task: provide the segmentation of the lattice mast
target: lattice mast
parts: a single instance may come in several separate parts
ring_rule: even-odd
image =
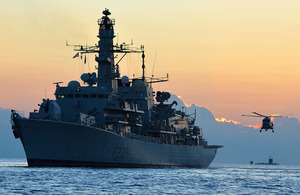
[[[120,76],[118,69],[116,68],[114,63],[113,38],[115,37],[114,32],[114,28],[115,22],[114,20],[107,17],[111,14],[108,9],[105,9],[102,13],[105,15],[100,19],[98,19],[99,31],[98,38],[100,39],[98,43],[99,48],[99,56],[97,56],[95,60],[98,62],[98,74],[97,85],[108,89],[112,91],[115,84],[115,78]]]

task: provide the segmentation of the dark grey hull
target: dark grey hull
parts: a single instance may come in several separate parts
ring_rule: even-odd
[[[194,167],[203,168],[208,167],[216,155],[217,147],[190,146],[184,145],[176,145],[156,143],[143,141],[122,136],[102,129],[70,123],[45,120],[23,119],[15,119],[16,129],[22,142],[26,155],[29,166],[59,166],[110,167]]]
[[[194,168],[207,168],[207,166],[203,167],[199,166],[192,166],[176,165],[178,166],[172,165],[163,165],[155,164],[157,165],[149,164],[141,164],[113,163],[94,162],[80,161],[75,161],[55,160],[35,159],[27,159],[28,165],[28,166],[33,167],[93,167],[114,168],[177,168],[181,167]]]

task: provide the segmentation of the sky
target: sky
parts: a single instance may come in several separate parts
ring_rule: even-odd
[[[154,90],[168,91],[181,97],[187,105],[193,104],[209,109],[217,117],[252,125],[261,123],[260,119],[242,117],[241,114],[250,114],[254,111],[267,115],[278,114],[290,115],[300,119],[300,54],[300,16],[299,12],[300,1],[288,0],[284,1],[272,0],[229,0],[225,1],[209,0],[199,0],[181,1],[177,0],[153,1],[140,1],[136,0],[122,1],[73,1],[69,0],[61,1],[16,0],[14,1],[1,1],[0,12],[0,91],[0,108],[7,109],[14,109],[26,112],[36,109],[42,98],[54,98],[53,94],[55,89],[54,82],[61,81],[66,85],[70,80],[79,80],[80,75],[90,69],[95,70],[94,55],[87,56],[88,65],[83,65],[81,60],[71,58],[76,54],[71,47],[66,47],[65,43],[94,45],[98,40],[97,36],[98,30],[97,19],[101,17],[104,8],[108,8],[112,13],[111,17],[116,20],[115,32],[116,36],[115,41],[130,43],[132,39],[135,45],[145,45],[146,55],[146,75],[151,76],[162,77],[169,73],[170,81],[166,83],[155,84]],[[124,58],[120,65],[122,75],[141,75],[141,58],[135,54]]]

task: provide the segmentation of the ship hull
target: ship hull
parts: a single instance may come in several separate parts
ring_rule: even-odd
[[[204,168],[209,166],[216,154],[218,148],[211,147],[179,145],[155,143],[125,137],[118,134],[101,129],[72,123],[60,122],[48,120],[41,120],[21,118],[14,119],[15,129],[19,135],[24,148],[29,166],[73,166],[96,167],[193,167]]]

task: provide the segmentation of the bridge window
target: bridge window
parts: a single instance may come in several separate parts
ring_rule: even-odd
[[[98,94],[98,98],[108,98],[110,96],[108,95]]]
[[[73,94],[69,94],[68,93],[67,98],[73,98],[75,96]]]
[[[83,98],[88,98],[90,96],[87,94],[83,94]]]
[[[98,96],[95,94],[91,94],[90,97],[92,98],[96,98]]]
[[[75,98],[81,98],[81,94],[75,94]]]

